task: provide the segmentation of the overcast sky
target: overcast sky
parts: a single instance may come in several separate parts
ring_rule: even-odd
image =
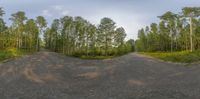
[[[18,11],[25,11],[27,16],[30,18],[34,18],[39,15],[41,15],[45,16],[48,21],[49,25],[51,23],[53,19],[58,18],[59,18],[66,15],[75,16],[81,16],[86,19],[95,24],[99,23],[101,18],[106,17],[112,18],[117,24],[117,26],[121,26],[124,27],[127,33],[127,38],[132,38],[136,39],[137,37],[137,33],[138,29],[139,29],[146,26],[153,22],[159,22],[157,16],[161,15],[165,12],[168,11],[172,11],[176,13],[180,12],[183,7],[188,6],[200,6],[200,0],[0,0],[0,4],[4,9],[6,11],[6,15],[4,17],[7,23],[9,24],[8,18],[10,18],[11,13],[14,13]]]

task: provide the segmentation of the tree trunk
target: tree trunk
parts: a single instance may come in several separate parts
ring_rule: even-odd
[[[39,45],[38,47],[39,43],[39,35],[37,38],[36,50],[39,51]]]
[[[192,17],[190,17],[190,50],[192,53],[193,49],[193,30],[192,21]]]
[[[171,42],[170,47],[172,53],[173,50],[173,37],[172,30],[170,30],[171,38]]]

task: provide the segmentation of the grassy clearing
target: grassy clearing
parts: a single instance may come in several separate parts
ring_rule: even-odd
[[[25,50],[21,50],[13,48],[7,48],[9,49],[1,50],[0,51],[0,62],[1,62],[8,59],[22,56],[28,54],[29,54],[33,53]]]
[[[143,52],[145,53],[139,53],[141,54],[149,56],[160,59],[166,61],[174,62],[183,63],[188,63],[199,62],[200,60],[200,51],[188,52],[190,51],[183,51],[179,52],[157,52],[149,53]]]

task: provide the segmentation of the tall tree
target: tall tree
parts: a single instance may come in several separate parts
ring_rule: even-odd
[[[192,53],[193,49],[193,46],[194,48],[193,43],[193,18],[200,16],[200,7],[186,7],[182,9],[182,12],[184,17],[188,17],[190,21],[190,50]]]
[[[114,29],[116,28],[115,24],[116,24],[112,19],[108,18],[104,17],[106,18],[101,19],[100,26],[99,24],[99,28],[100,36],[101,34],[103,38],[104,37],[102,41],[103,41],[104,45],[105,54],[107,57],[108,54],[108,50],[109,48],[112,44],[112,38],[114,33]]]
[[[5,28],[7,28],[3,19],[4,18],[2,18],[5,13],[3,9],[3,8],[0,7],[0,32],[4,32],[3,31],[7,29]]]
[[[173,51],[173,46],[174,36],[176,35],[174,29],[175,31],[175,26],[176,22],[175,24],[177,16],[177,15],[169,11],[167,12],[161,16],[159,16],[160,19],[166,23],[169,29],[171,38],[171,51]]]
[[[122,27],[120,27],[116,29],[115,32],[114,41],[115,39],[116,46],[119,46],[124,44],[124,40],[126,36],[126,32],[124,28]]]
[[[51,34],[53,42],[53,46],[51,46],[54,51],[56,52],[60,49],[58,49],[58,43],[59,45],[58,41],[59,29],[60,22],[59,19],[54,19],[52,24],[51,27],[52,36]]]
[[[64,16],[64,17],[60,19],[62,27],[61,33],[62,37],[62,50],[63,52],[61,53],[69,55],[70,53],[69,54],[70,50],[70,43],[69,45],[70,41],[70,34],[73,24],[72,26],[73,20],[74,19],[70,16]]]
[[[14,29],[16,29],[17,42],[17,46],[16,44],[17,48],[21,48],[22,46],[22,35],[24,31],[24,23],[26,19],[27,21],[27,17],[25,16],[25,12],[21,11],[19,11],[11,15],[12,17],[9,19],[13,21],[12,27],[13,25]]]
[[[115,30],[114,40],[114,44],[115,42],[114,46],[118,47],[118,53],[125,53],[126,52],[125,48],[127,47],[124,45],[127,45],[123,43],[125,43],[124,38],[125,40],[126,34],[125,29],[122,27],[120,27]]]
[[[37,38],[37,48],[36,48],[38,52],[39,50],[40,44],[39,46],[40,42],[39,44],[40,36],[40,34],[41,36],[43,32],[44,34],[44,30],[47,25],[47,23],[44,17],[42,16],[38,16],[36,19],[37,26],[39,27],[39,32]]]
[[[25,36],[25,40],[24,40],[26,48],[30,49],[29,50],[29,51],[33,50],[37,51],[38,50],[37,47],[38,49],[37,44],[38,35],[39,31],[37,25],[33,19],[28,19],[25,25],[25,29],[26,35]]]
[[[139,30],[138,33],[138,38],[140,39],[136,40],[136,48],[137,46],[136,50],[139,51],[143,51],[141,52],[147,51],[147,34],[146,36],[145,32],[143,28]]]

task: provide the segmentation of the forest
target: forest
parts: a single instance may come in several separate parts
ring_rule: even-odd
[[[80,57],[89,57],[106,56],[104,57],[111,56],[116,56],[125,54],[134,51],[134,40],[130,39],[131,40],[125,40],[126,36],[126,30],[122,27],[117,27],[115,22],[111,19],[106,17],[101,19],[100,23],[96,26],[80,16],[73,17],[71,16],[65,16],[59,19],[54,19],[52,23],[49,27],[47,21],[44,16],[39,16],[34,19],[30,19],[27,17],[25,12],[21,11],[12,14],[9,20],[13,23],[8,27],[3,19],[5,12],[2,7],[0,10],[0,57],[7,58],[14,56],[18,53],[15,52],[25,53],[24,52],[30,53],[28,52],[38,52],[41,48],[45,48],[50,50],[56,52],[62,53],[66,55]]]
[[[138,32],[138,39],[136,42],[136,50],[140,52],[169,52],[184,51],[188,51],[192,52],[200,49],[200,17],[199,19],[200,13],[200,7],[184,7],[180,13],[174,13],[169,11],[158,17],[160,20],[161,21],[157,24],[158,23],[152,23],[151,25],[141,29]]]
[[[125,41],[126,33],[124,28],[122,27],[116,27],[115,23],[112,19],[108,18],[102,18],[100,24],[96,26],[92,24],[88,21],[79,16],[77,17],[66,16],[60,19],[55,19],[52,24],[50,28],[47,28],[46,32],[44,34],[44,39],[46,43],[46,48],[50,49],[56,52],[62,52],[63,54],[77,56],[85,55],[86,56],[109,56],[122,55],[129,52],[132,52],[134,48],[134,41],[132,40]]]
[[[199,62],[200,58],[200,17],[199,19],[200,13],[200,7],[184,7],[180,13],[174,13],[170,11],[169,11],[158,17],[161,21],[157,24],[158,23],[152,23],[151,25],[141,29],[138,32],[138,38],[135,43],[136,49],[136,51],[140,52],[140,54],[142,54],[156,58],[166,61],[185,63]]]

